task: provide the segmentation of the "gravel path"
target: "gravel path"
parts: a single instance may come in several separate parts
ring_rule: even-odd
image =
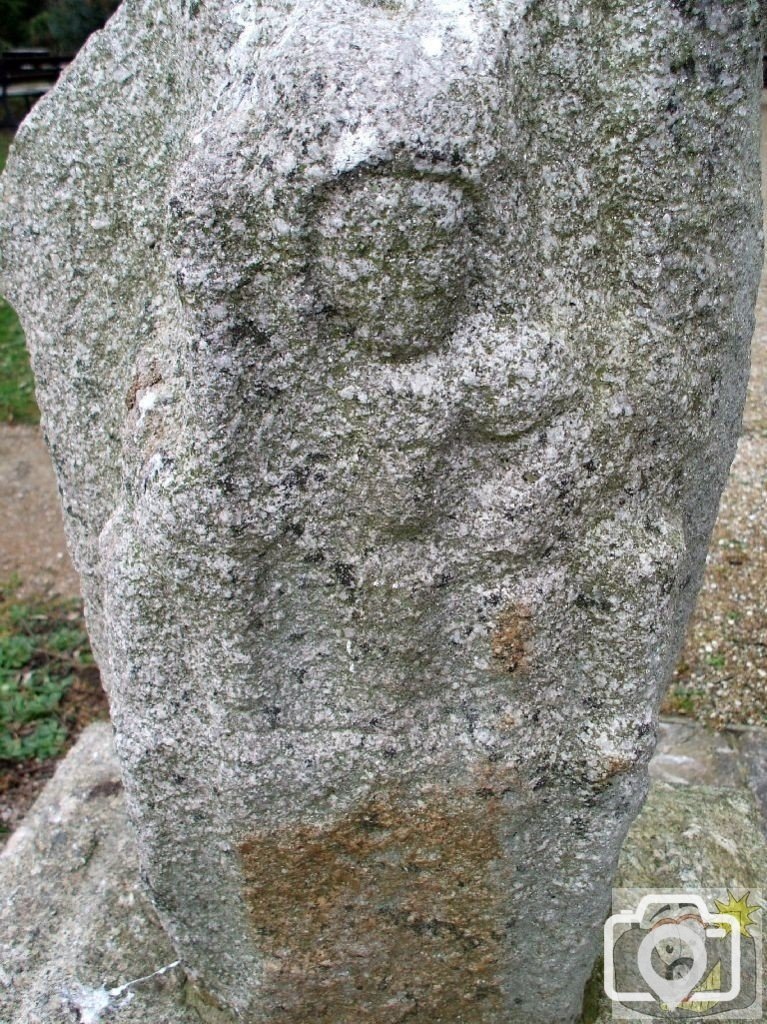
[[[56,595],[67,597],[79,596],[79,583],[67,552],[54,472],[38,427],[0,424],[0,582],[8,581],[14,574],[21,578],[22,595],[41,597]]]

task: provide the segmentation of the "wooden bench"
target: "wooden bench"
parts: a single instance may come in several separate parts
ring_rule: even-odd
[[[54,85],[62,70],[72,58],[52,56],[47,50],[12,50],[0,54],[0,99],[4,113],[3,127],[16,127],[20,119],[13,113],[12,100],[22,100],[24,104],[24,114],[28,113],[34,102]]]

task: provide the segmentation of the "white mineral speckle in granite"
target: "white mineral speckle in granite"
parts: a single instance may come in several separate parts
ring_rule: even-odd
[[[369,159],[377,153],[377,135],[374,128],[363,126],[351,131],[344,131],[338,141],[333,158],[333,169],[337,172],[347,171]]]

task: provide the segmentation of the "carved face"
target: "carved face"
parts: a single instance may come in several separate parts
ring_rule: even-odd
[[[379,360],[407,361],[440,348],[454,330],[467,307],[473,267],[472,248],[472,203],[458,179],[448,180],[422,175],[389,175],[384,172],[347,175],[322,194],[308,244],[314,249],[309,276],[317,301],[317,313],[324,318],[329,336],[368,352]]]
[[[536,126],[521,119],[530,69],[510,73],[510,52],[489,8],[464,20],[386,6],[345,24],[336,10],[325,25],[317,7],[264,49],[244,85],[233,60],[233,89],[248,94],[227,119],[210,118],[173,185],[169,234],[180,269],[179,289],[192,342],[185,377],[194,381],[219,380],[217,391],[201,385],[197,413],[223,423],[238,408],[226,455],[230,475],[247,482],[250,499],[242,524],[266,575],[303,574],[299,591],[258,592],[258,649],[275,661],[286,616],[306,639],[284,655],[328,691],[374,687],[412,695],[439,692],[457,672],[466,686],[495,685],[500,666],[491,638],[524,607],[526,646],[510,670],[517,698],[560,692],[557,670],[537,677],[532,652],[569,632],[575,646],[620,604],[622,579],[639,565],[661,608],[669,606],[683,546],[679,520],[668,516],[663,499],[621,527],[622,505],[641,491],[650,464],[670,497],[679,484],[678,461],[666,457],[687,427],[670,441],[665,424],[691,393],[677,384],[685,362],[673,337],[654,334],[645,292],[628,288],[632,262],[663,237],[665,226],[631,226],[645,202],[634,181],[622,176],[635,139],[651,129],[663,96],[649,95],[646,81],[626,83],[625,112],[583,127],[584,142],[605,149],[601,162],[565,158],[548,139],[546,116],[555,117],[558,92]],[[589,66],[603,67],[605,91],[628,59],[614,40],[594,39]],[[317,618],[349,624],[323,654],[311,649]],[[570,589],[582,603],[562,616],[548,599],[552,590]],[[655,671],[657,658],[637,635],[636,662],[642,675]],[[572,105],[597,86],[573,72]],[[700,364],[701,402],[713,401],[706,371]],[[593,687],[593,671],[576,670],[577,688]],[[231,389],[221,389],[220,366],[232,366]],[[420,17],[424,31],[414,52],[412,26]],[[597,671],[610,673],[608,640]],[[356,678],[339,682],[351,664]],[[608,212],[622,202],[621,220]]]

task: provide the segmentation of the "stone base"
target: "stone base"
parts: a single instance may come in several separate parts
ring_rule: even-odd
[[[5,1024],[99,1024],[107,1020],[129,1024],[199,1024],[199,1016],[185,1005],[183,972],[174,967],[175,953],[140,890],[134,841],[126,819],[120,775],[113,749],[111,725],[100,723],[89,727],[63,762],[20,827],[12,835],[0,857],[0,936],[0,1020]]]
[[[767,731],[755,728],[729,729],[717,734],[686,720],[662,722],[657,749],[649,770],[653,781],[647,802],[628,835],[620,859],[616,887],[659,889],[674,892],[754,884],[764,889],[767,878],[767,845],[765,841],[765,774],[767,770]],[[587,1013],[582,1024],[607,1024],[613,1020],[611,1004],[602,994],[597,1014]]]
[[[175,960],[175,954],[140,889],[134,844],[128,824],[109,724],[91,725],[70,753],[0,857],[0,890],[4,894],[0,915],[0,1020],[5,1024],[193,1024],[223,1015],[201,1004]],[[754,794],[764,795],[759,766],[766,762],[767,741],[761,729],[715,734],[689,723],[664,723],[658,752],[652,766],[653,784],[645,808],[629,834],[620,861],[618,885],[691,889],[767,879],[767,848],[763,837],[764,819]],[[590,1024],[607,1024],[612,1014],[605,1000],[585,1018]]]

